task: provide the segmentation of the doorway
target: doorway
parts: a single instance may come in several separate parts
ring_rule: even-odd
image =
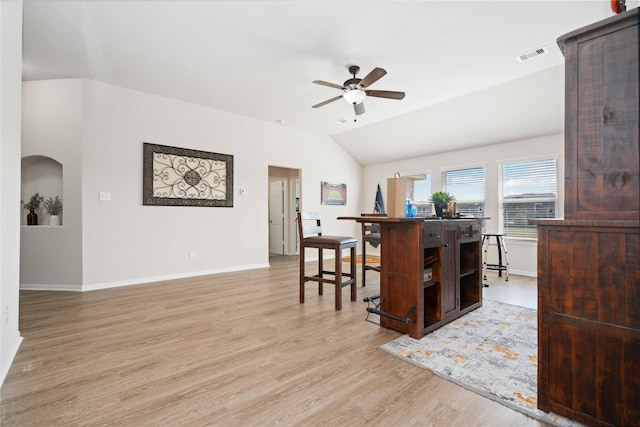
[[[269,188],[268,206],[269,252],[270,256],[294,256],[298,254],[296,219],[296,213],[299,209],[301,196],[300,185],[300,170],[273,166],[269,166],[268,176]]]

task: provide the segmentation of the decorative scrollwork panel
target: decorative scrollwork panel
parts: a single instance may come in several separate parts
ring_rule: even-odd
[[[144,143],[143,148],[143,205],[202,206],[233,207],[233,155],[228,155],[154,144]]]

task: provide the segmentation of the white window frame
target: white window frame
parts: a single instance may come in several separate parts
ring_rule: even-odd
[[[445,168],[441,169],[441,181],[443,190],[452,194],[457,202],[458,212],[464,215],[470,213],[475,217],[484,217],[486,205],[486,195],[487,171],[486,164],[482,163],[483,164],[476,164]],[[479,194],[477,198],[463,198],[458,194],[456,194],[456,189],[447,188],[447,174],[456,171],[473,170],[471,169],[482,169],[482,194]],[[481,205],[476,212],[465,211],[463,205],[477,204]]]
[[[498,162],[498,191],[499,233],[504,234],[510,239],[516,239],[526,241],[537,241],[537,228],[534,224],[526,227],[532,229],[533,233],[514,234],[514,231],[509,231],[505,224],[505,216],[504,212],[505,203],[520,203],[524,202],[531,203],[548,203],[553,202],[553,216],[537,217],[538,218],[557,218],[559,210],[559,192],[558,177],[559,167],[558,165],[559,155],[547,155],[505,160]],[[548,162],[553,160],[555,169],[555,188],[551,190],[556,191],[553,197],[546,196],[534,197],[522,197],[505,201],[504,188],[505,183],[504,176],[504,166],[522,163]]]

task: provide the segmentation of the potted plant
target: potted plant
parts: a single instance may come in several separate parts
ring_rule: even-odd
[[[447,204],[451,201],[455,200],[455,197],[447,192],[443,191],[437,191],[432,193],[431,197],[429,201],[433,203],[436,213],[436,217],[442,218],[443,216],[442,210],[447,207]]]
[[[44,206],[50,216],[50,225],[54,226],[60,226],[60,216],[62,209],[62,203],[59,197],[57,196],[54,198],[50,197],[44,202]]]
[[[23,204],[24,209],[30,210],[27,216],[27,225],[38,225],[38,217],[36,211],[40,209],[40,205],[45,198],[38,193],[33,194],[28,202]]]

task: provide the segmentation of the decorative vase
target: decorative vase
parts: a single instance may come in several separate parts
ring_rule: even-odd
[[[51,215],[50,218],[50,225],[53,226],[59,226],[61,225],[60,216],[58,215]]]
[[[31,226],[34,225],[38,225],[38,216],[34,211],[33,209],[30,209],[29,213],[27,215],[27,225]]]
[[[447,205],[445,204],[434,204],[435,211],[438,218],[443,218],[443,209],[447,207]]]

